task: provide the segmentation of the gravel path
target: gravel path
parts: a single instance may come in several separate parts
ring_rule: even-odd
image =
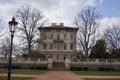
[[[35,80],[84,80],[84,78],[120,78],[120,76],[83,76],[77,75],[74,73],[70,71],[51,71],[53,70],[49,71],[43,74],[39,75],[28,75],[16,74],[12,74],[12,76],[17,77],[33,77],[34,79]],[[0,76],[7,76],[7,74],[0,74]]]
[[[77,75],[69,71],[49,71],[49,72],[41,75],[34,80],[84,80],[81,78]]]

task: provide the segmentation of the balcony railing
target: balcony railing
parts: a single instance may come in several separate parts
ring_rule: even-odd
[[[54,38],[54,42],[63,42],[63,39],[59,38]]]

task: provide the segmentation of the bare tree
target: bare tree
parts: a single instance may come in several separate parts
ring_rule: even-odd
[[[109,51],[110,55],[108,61],[109,61],[111,70],[112,70],[111,65],[112,67],[112,58],[120,58],[120,25],[119,24],[115,24],[110,26],[104,31],[103,37],[105,40],[107,44],[107,50]]]
[[[4,57],[5,61],[9,55],[8,55],[10,52],[10,40],[7,36],[6,38],[2,40],[1,46],[0,49],[0,54]]]
[[[107,43],[108,44],[107,47],[110,53],[111,53],[119,49],[120,49],[120,25],[112,25],[111,29],[110,27],[106,29],[103,36]]]
[[[95,13],[95,9],[90,7],[86,8],[88,9],[81,10],[80,14],[79,12],[76,18],[75,19],[75,26],[77,26],[79,28],[77,36],[78,43],[79,45],[79,49],[80,47],[81,46],[86,56],[87,59],[89,55],[89,53],[91,48],[95,42],[96,35],[94,34],[96,34],[96,30],[98,25],[99,24],[97,19],[101,16],[96,12]]]
[[[2,26],[1,25],[1,19],[0,22],[0,37],[4,37],[2,36],[6,34],[6,31],[4,31]]]
[[[10,38],[8,37],[4,37],[6,38],[2,39],[2,42],[0,48],[0,54],[4,57],[5,61],[8,57],[10,53],[10,49],[11,45],[10,42]],[[20,49],[18,49],[19,47],[17,45],[13,44],[13,51],[12,52],[13,56],[15,56],[19,54],[20,54]]]
[[[38,27],[41,27],[45,25],[47,21],[44,16],[42,12],[43,11],[38,10],[40,9],[34,8],[33,8],[27,5],[26,7],[25,5],[23,6],[17,10],[17,14],[16,15],[19,21],[20,27],[19,25],[18,29],[21,33],[19,37],[21,37],[22,40],[20,41],[23,41],[23,44],[27,43],[28,49],[28,54],[30,58],[31,56],[31,52],[34,46],[34,44],[35,44],[37,39],[35,38],[39,37],[37,35],[39,34],[38,29]]]
[[[0,33],[2,32],[1,27],[0,25]],[[0,38],[2,35],[0,34]],[[0,22],[1,24],[1,19]]]

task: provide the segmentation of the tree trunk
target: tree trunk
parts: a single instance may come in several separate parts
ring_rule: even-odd
[[[28,44],[28,56],[31,60],[32,59],[31,52],[31,44]]]

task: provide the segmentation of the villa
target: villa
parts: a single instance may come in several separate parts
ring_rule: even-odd
[[[58,65],[59,63],[59,67],[61,63],[61,66],[65,64],[65,60],[67,59],[71,59],[77,52],[76,47],[76,36],[78,28],[72,27],[64,26],[64,23],[60,23],[58,26],[56,23],[52,23],[51,26],[41,27],[39,28],[40,34],[40,38],[38,42],[38,50],[40,53],[45,55],[45,58],[51,58],[52,60],[53,68],[56,64]]]

